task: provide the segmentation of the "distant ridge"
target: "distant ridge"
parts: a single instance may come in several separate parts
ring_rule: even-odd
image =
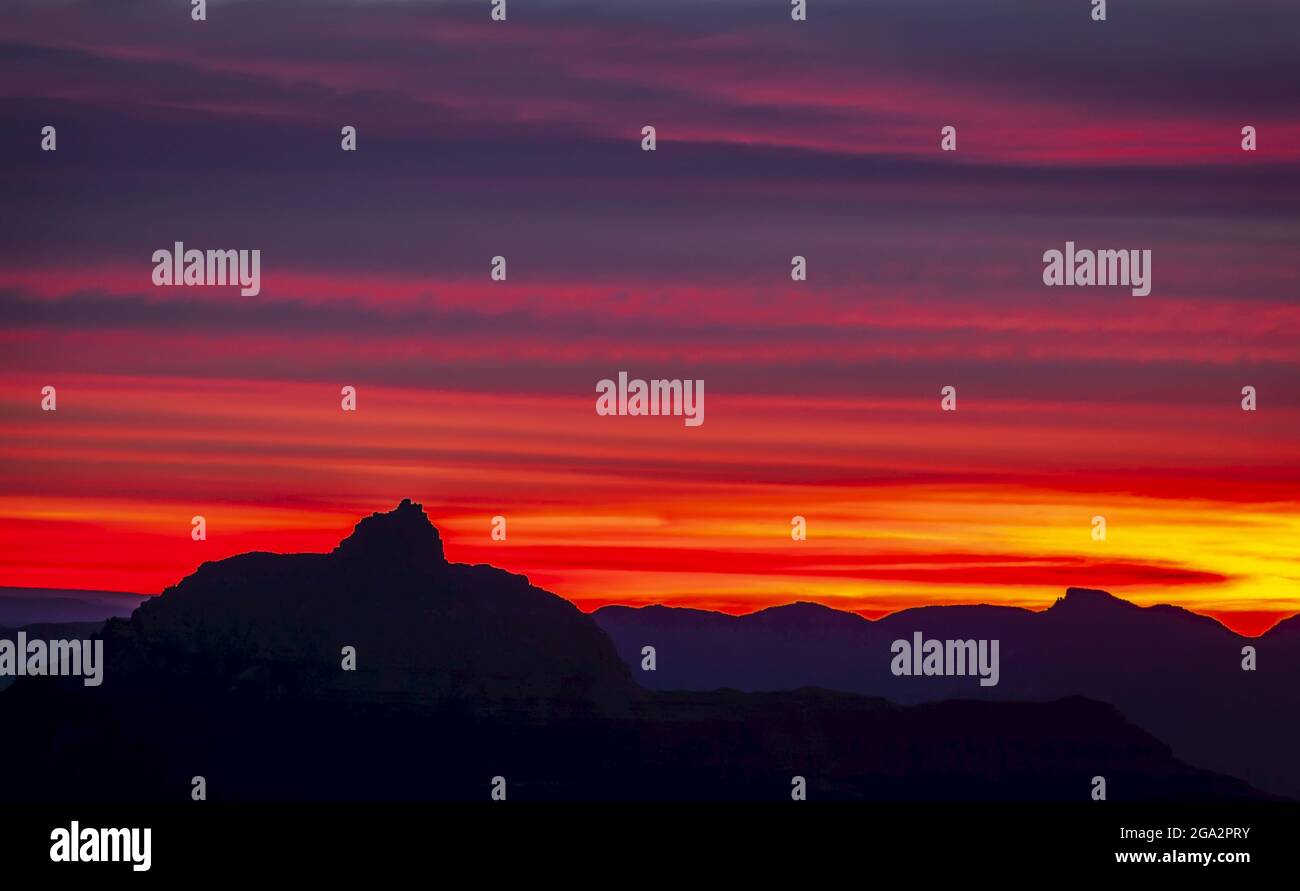
[[[1042,701],[1077,695],[1114,704],[1130,719],[1172,745],[1175,754],[1191,763],[1245,778],[1262,788],[1300,798],[1300,793],[1300,664],[1300,616],[1282,621],[1257,639],[1242,636],[1213,619],[1172,605],[1142,607],[1095,588],[1072,587],[1044,611],[989,605],[926,606],[907,609],[873,620],[820,605],[797,603],[738,616],[668,607],[604,607],[592,613],[641,683],[658,690],[789,690],[811,685],[913,704],[951,699]],[[939,640],[999,639],[1002,675],[996,687],[981,687],[969,677],[895,677],[890,670],[892,642],[916,633]],[[635,672],[642,646],[657,648],[656,672]],[[1242,671],[1242,647],[1256,648],[1257,670]]]
[[[125,592],[9,587],[0,587],[0,627],[18,627],[36,623],[103,622],[109,618],[127,616],[144,601],[144,596]]]
[[[606,610],[672,610],[687,614],[704,614],[731,619],[785,614],[815,616],[823,612],[835,614],[835,618],[825,617],[827,621],[838,621],[845,617],[870,623],[883,621],[895,616],[911,614],[919,610],[957,610],[971,608],[983,610],[1005,610],[1029,613],[1040,613],[1054,608],[1075,609],[1096,609],[1112,603],[1138,610],[1147,610],[1181,615],[1221,627],[1233,634],[1247,640],[1266,636],[1279,626],[1300,627],[1300,614],[1283,618],[1259,635],[1243,634],[1234,630],[1213,616],[1180,606],[1169,604],[1139,605],[1101,589],[1071,586],[1049,606],[1042,610],[1010,605],[975,603],[951,604],[928,604],[903,608],[872,619],[855,612],[841,609],[817,601],[793,601],[789,603],[765,606],[746,613],[736,613],[662,603],[636,604],[609,604],[593,610],[593,614]]]

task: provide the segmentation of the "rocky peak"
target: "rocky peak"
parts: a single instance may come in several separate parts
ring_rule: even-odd
[[[334,556],[350,560],[362,560],[370,563],[383,562],[397,567],[417,569],[436,569],[446,565],[443,544],[438,532],[425,513],[421,504],[404,499],[397,507],[386,513],[377,512],[361,520],[355,527],[353,532],[334,549]]]

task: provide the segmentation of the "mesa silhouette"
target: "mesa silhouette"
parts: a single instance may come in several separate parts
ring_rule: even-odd
[[[437,532],[419,505],[405,500],[395,510],[366,518],[331,554],[248,554],[208,564],[132,613],[104,624],[104,684],[91,690],[75,679],[24,677],[0,695],[0,721],[22,731],[0,734],[0,763],[11,768],[0,796],[11,800],[189,800],[192,777],[205,777],[210,800],[487,800],[493,776],[505,777],[510,800],[789,800],[792,776],[804,776],[812,800],[1088,800],[1093,775],[1105,775],[1110,799],[1217,800],[1265,797],[1241,781],[1183,765],[1162,743],[1107,705],[1074,696],[1041,703],[955,701],[911,706],[830,690],[657,692],[642,688],[597,623],[563,599],[495,567],[448,564]],[[357,671],[341,670],[343,647],[356,648]]]
[[[1288,618],[1257,639],[1240,636],[1213,619],[1173,606],[1140,607],[1099,590],[1073,587],[1051,607],[1040,612],[1002,606],[934,606],[903,610],[874,621],[813,603],[797,603],[738,616],[685,608],[608,606],[592,614],[630,666],[638,663],[642,645],[657,648],[657,672],[642,674],[641,683],[656,689],[788,690],[811,686],[882,697],[905,705],[958,698],[988,701],[1047,701],[1077,695],[1115,705],[1126,717],[1171,745],[1174,755],[1197,766],[1239,777],[1258,787],[1291,798],[1300,797],[1300,685],[1300,617]],[[996,687],[981,687],[975,677],[897,677],[890,671],[891,643],[919,631],[928,639],[999,639],[1001,676]],[[1258,659],[1256,671],[1242,671],[1242,647],[1254,646]]]

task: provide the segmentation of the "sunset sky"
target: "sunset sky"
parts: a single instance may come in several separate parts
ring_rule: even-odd
[[[488,2],[209,3],[207,22],[191,22],[188,2],[9,2],[0,18],[0,586],[159,592],[206,561],[250,550],[329,551],[360,517],[409,497],[424,504],[454,561],[495,563],[588,608],[659,601],[739,612],[806,599],[874,616],[917,604],[983,602],[1046,607],[1070,585],[1098,586],[1140,603],[1178,603],[1254,634],[1300,606],[1300,5],[1274,1],[1112,3],[1108,22],[1090,22],[1087,1],[810,0],[808,22],[792,23],[785,0],[641,3],[510,0],[508,22],[491,22]],[[245,298],[233,287],[154,288],[151,255],[179,240],[196,249],[261,249],[262,293]],[[705,381],[705,422],[596,415],[596,381],[619,374]],[[1044,287],[1042,253],[1070,240],[1085,248],[1151,249],[1153,289]],[[341,126],[358,128],[358,152],[340,151]],[[508,258],[508,281],[488,280],[493,255]],[[942,126],[958,128],[958,151],[939,151]],[[808,282],[789,279],[794,254],[808,257]],[[342,386],[358,388],[358,412],[340,411]],[[940,412],[940,389],[957,387],[958,411]],[[1258,128],[1258,152],[1241,151],[1242,126]],[[40,151],[42,126],[57,127],[58,151]],[[791,541],[791,516],[807,517],[808,541]],[[508,541],[490,540],[490,518],[507,517]],[[658,150],[640,151],[642,126],[657,127]],[[190,540],[193,515],[207,517],[208,541]],[[58,411],[40,411],[43,386],[57,387]],[[1240,410],[1245,385],[1258,389],[1258,412]],[[1092,540],[1092,516],[1106,517],[1107,541]]]

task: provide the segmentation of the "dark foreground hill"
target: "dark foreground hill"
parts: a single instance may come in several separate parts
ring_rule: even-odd
[[[1110,800],[1223,800],[1261,797],[1243,782],[1186,767],[1165,746],[1106,705],[1076,697],[1041,703],[949,702],[903,708],[880,699],[827,691],[650,693],[634,683],[606,634],[571,604],[499,569],[446,563],[439,537],[419,506],[405,501],[395,511],[366,518],[332,554],[249,554],[207,565],[125,619],[104,626],[104,685],[87,689],[76,679],[23,678],[0,696],[0,725],[22,731],[0,734],[0,798],[12,800],[186,800],[194,777],[204,776],[210,799],[356,800],[487,799],[493,777],[504,777],[510,799],[789,799],[794,776],[806,778],[809,799],[946,800],[1089,800],[1093,776],[1104,776]],[[344,648],[355,648],[357,671],[343,670]]]
[[[642,684],[655,689],[708,690],[729,687],[745,690],[789,690],[809,685],[885,698],[900,703],[925,703],[960,697],[988,701],[1049,701],[1079,695],[1115,705],[1127,718],[1170,744],[1176,756],[1194,765],[1236,776],[1289,798],[1300,795],[1300,617],[1285,621],[1260,638],[1244,638],[1210,619],[1173,606],[1140,607],[1097,590],[1073,588],[1051,608],[1041,612],[994,606],[941,606],[905,610],[875,621],[814,604],[800,603],[740,616],[665,607],[606,607],[593,614]],[[891,672],[892,642],[913,639],[917,631],[926,639],[1000,640],[999,684],[985,687],[971,676],[896,676]],[[642,646],[656,646],[656,672],[637,672]],[[1255,647],[1256,670],[1244,672],[1242,649]]]

